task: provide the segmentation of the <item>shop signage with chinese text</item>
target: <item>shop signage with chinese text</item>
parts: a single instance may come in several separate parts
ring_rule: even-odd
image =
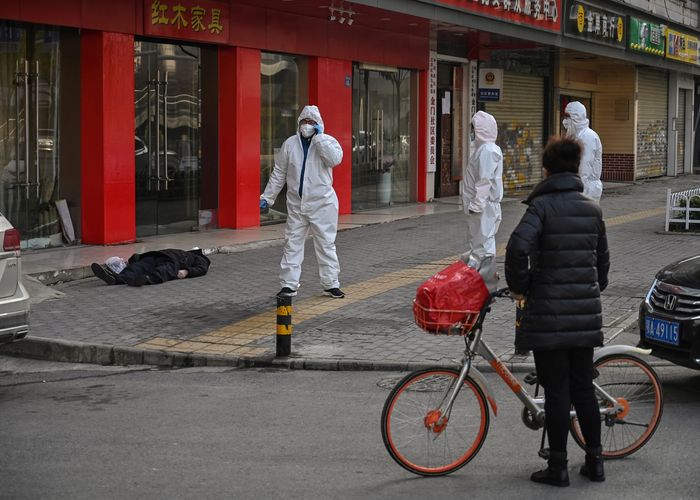
[[[427,163],[427,172],[436,172],[437,123],[437,53],[431,50],[429,57],[428,86],[428,111],[427,115],[428,121],[428,139],[427,150],[428,154]]]
[[[228,2],[221,2],[213,0],[144,0],[144,31],[145,35],[217,43],[224,43],[228,42],[230,18]]]
[[[693,64],[698,64],[698,47],[699,39],[697,37],[666,28],[666,57],[672,59],[683,62]]]
[[[567,6],[565,25],[565,34],[572,36],[625,49],[626,41],[626,23],[625,16],[617,13],[592,6],[583,2],[575,1],[570,1]]]
[[[663,57],[665,50],[665,45],[664,26],[633,17],[630,17],[629,26],[629,49],[649,54]]]
[[[485,101],[496,102],[501,100],[502,94],[501,96],[503,77],[503,69],[480,68],[479,71],[478,98],[479,101]]]
[[[432,2],[474,13],[480,14],[516,24],[526,25],[549,31],[560,32],[561,28],[560,16],[562,0],[436,0]]]

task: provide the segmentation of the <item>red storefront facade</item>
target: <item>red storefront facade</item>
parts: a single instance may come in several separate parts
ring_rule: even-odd
[[[499,144],[505,152],[504,182],[509,190],[527,189],[541,179],[540,153],[546,137],[559,131],[559,100],[570,97],[588,100],[608,154],[632,153],[617,141],[623,127],[632,139],[637,117],[631,112],[607,130],[598,126],[596,115],[604,126],[612,95],[624,90],[602,77],[600,87],[589,82],[604,73],[580,54],[593,54],[611,68],[626,59],[633,78],[635,65],[669,72],[700,72],[698,68],[627,51],[622,40],[614,47],[564,31],[565,19],[571,19],[571,3],[560,0],[489,2],[466,0],[347,1],[343,0],[64,0],[59,5],[47,0],[5,0],[0,3],[0,210],[21,232],[28,248],[63,245],[57,200],[65,200],[79,241],[88,244],[119,244],[149,235],[217,228],[246,228],[285,219],[283,193],[266,216],[260,214],[257,201],[274,164],[276,149],[295,131],[298,112],[305,103],[319,105],[327,132],[339,139],[345,157],[333,174],[341,214],[456,195],[469,146],[469,119],[479,108],[493,114],[499,122]],[[481,71],[498,76],[500,97],[482,94]],[[621,97],[632,104],[634,91]],[[658,128],[656,116],[644,119]],[[693,103],[684,91],[686,107]]]
[[[317,1],[267,1],[115,0],[111,2],[68,0],[59,4],[45,0],[11,0],[0,3],[0,20],[20,26],[43,25],[71,28],[79,41],[79,79],[79,111],[70,127],[62,127],[62,140],[79,144],[80,199],[74,201],[83,244],[116,244],[136,240],[136,196],[139,186],[134,157],[134,48],[136,40],[195,44],[216,55],[216,141],[210,141],[206,156],[216,163],[216,201],[212,204],[217,213],[218,228],[240,228],[260,225],[260,127],[250,125],[260,123],[260,64],[262,51],[302,55],[308,62],[308,102],[320,106],[328,132],[338,138],[346,154],[342,164],[334,170],[334,183],[340,202],[340,213],[351,212],[352,90],[348,83],[355,62],[410,69],[417,79],[415,137],[425,137],[425,125],[426,73],[429,51],[429,21],[392,13],[392,26],[381,20],[381,10],[355,6],[356,20],[351,27],[329,22],[327,9],[320,9]],[[416,178],[411,199],[425,202],[425,175],[421,175],[426,154],[424,141],[417,141],[412,167]]]

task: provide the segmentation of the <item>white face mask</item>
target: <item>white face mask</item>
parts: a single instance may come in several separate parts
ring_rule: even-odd
[[[304,138],[308,138],[312,136],[314,134],[315,130],[314,131],[314,126],[310,124],[301,124],[299,128],[301,134]]]
[[[567,131],[571,128],[572,125],[571,118],[568,117],[563,119],[562,124]]]

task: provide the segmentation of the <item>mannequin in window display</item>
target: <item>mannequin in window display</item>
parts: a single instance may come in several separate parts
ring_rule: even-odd
[[[602,195],[602,183],[600,179],[602,171],[602,144],[597,133],[589,127],[589,121],[586,116],[586,107],[578,101],[572,101],[565,108],[565,117],[562,123],[566,130],[568,136],[579,140],[583,146],[579,172],[584,188],[583,194],[599,203]]]

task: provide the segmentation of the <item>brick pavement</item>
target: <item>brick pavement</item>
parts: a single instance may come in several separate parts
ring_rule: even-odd
[[[277,245],[225,255],[214,255],[208,276],[147,287],[106,286],[98,279],[86,279],[55,286],[65,295],[33,306],[30,335],[47,339],[174,352],[197,353],[227,363],[242,358],[270,359],[275,351],[274,298],[282,242]],[[321,299],[314,254],[309,243],[299,296],[295,298],[295,324],[292,342],[292,365],[294,360],[315,361],[321,367],[342,361],[346,367],[355,363],[367,367],[389,363],[400,366],[448,361],[461,355],[462,339],[425,335],[413,323],[410,305],[417,285],[430,274],[432,267],[409,271],[417,266],[439,262],[435,270],[463,251],[466,226],[461,212],[430,215],[339,232],[337,241],[343,288],[350,292],[346,300]],[[613,337],[631,320],[657,269],[670,261],[699,252],[699,236],[663,234],[663,210],[666,188],[700,184],[700,175],[676,179],[663,179],[626,186],[605,195],[602,204],[607,221],[612,261],[610,286],[603,296],[606,336]],[[485,328],[485,338],[501,358],[513,363],[529,361],[512,356],[513,307],[504,300],[493,308]],[[504,218],[497,239],[501,249],[524,210],[523,204],[512,202],[503,204]],[[616,338],[635,343],[634,333]],[[390,276],[378,289],[377,276]],[[353,301],[353,294],[365,293],[368,297]],[[239,328],[247,320],[247,331]]]

